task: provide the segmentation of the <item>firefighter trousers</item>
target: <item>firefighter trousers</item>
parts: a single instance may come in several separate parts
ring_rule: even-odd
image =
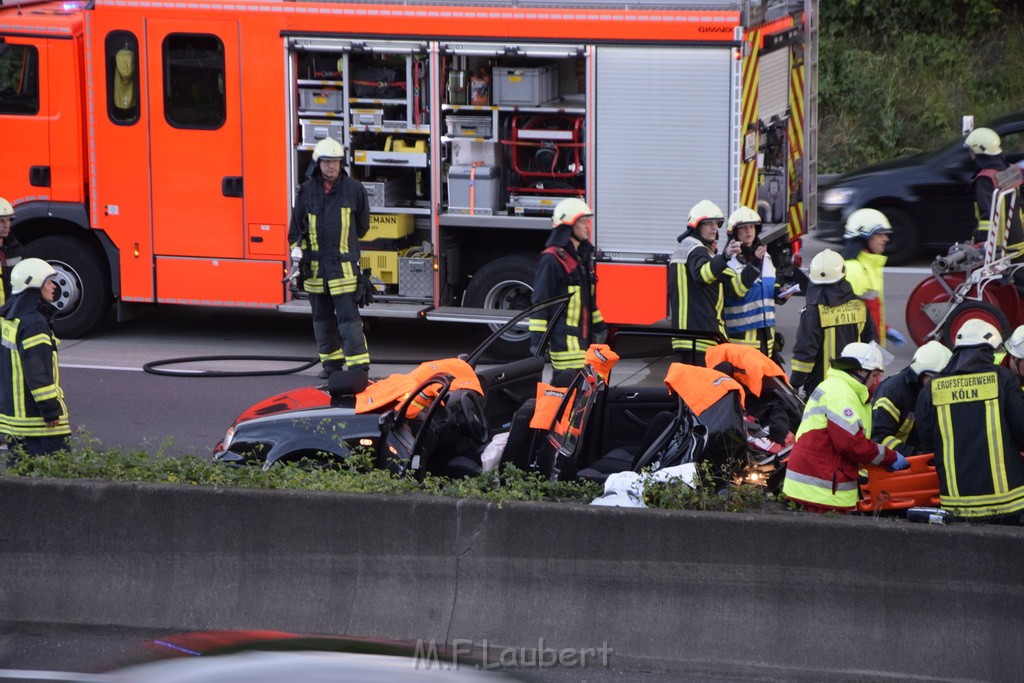
[[[321,362],[326,370],[339,370],[345,363],[350,368],[369,365],[370,360],[360,314],[352,293],[332,295],[328,293],[319,294],[309,293],[309,300],[311,305],[314,330]]]

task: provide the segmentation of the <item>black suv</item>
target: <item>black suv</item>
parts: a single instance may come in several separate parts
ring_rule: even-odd
[[[864,207],[880,209],[890,219],[894,232],[887,249],[890,265],[900,265],[915,257],[921,248],[945,249],[954,242],[968,240],[976,223],[973,196],[968,187],[975,168],[961,138],[936,151],[922,153],[872,165],[834,178],[819,190],[818,225],[817,238],[828,241],[841,241],[846,220],[853,211]],[[1024,111],[987,124],[1000,135],[1004,154],[1011,163],[1024,158]]]

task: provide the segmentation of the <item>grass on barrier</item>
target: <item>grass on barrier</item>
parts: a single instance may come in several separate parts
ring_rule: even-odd
[[[354,455],[343,462],[325,466],[306,461],[279,463],[265,471],[257,464],[231,467],[192,455],[168,455],[171,443],[166,443],[153,453],[142,450],[101,449],[88,437],[79,435],[72,451],[43,456],[22,456],[5,471],[8,476],[179,484],[201,486],[341,492],[399,495],[417,493],[495,501],[547,501],[586,504],[602,493],[603,485],[584,481],[551,481],[539,474],[523,472],[508,464],[497,470],[459,479],[428,475],[422,485],[410,477],[401,477],[373,467],[374,456],[368,452]],[[710,468],[702,467],[698,472],[698,485],[695,490],[680,483],[645,482],[645,503],[651,508],[733,511],[751,511],[772,509],[773,499],[762,488],[745,484],[731,487],[728,496],[718,495]]]

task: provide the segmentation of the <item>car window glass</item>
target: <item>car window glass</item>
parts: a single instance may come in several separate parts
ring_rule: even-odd
[[[620,358],[611,373],[611,384],[615,386],[655,386],[663,383],[670,364],[678,359],[672,349],[672,335],[667,332],[660,334],[648,330],[641,332],[620,331],[616,334],[612,348]]]
[[[39,112],[39,82],[38,51],[35,46],[29,45],[3,44],[0,53],[0,114],[14,114],[33,115]]]

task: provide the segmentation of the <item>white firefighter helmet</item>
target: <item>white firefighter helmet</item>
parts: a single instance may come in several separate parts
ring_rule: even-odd
[[[954,346],[958,348],[988,345],[995,350],[1002,342],[1002,338],[998,329],[990,323],[977,318],[971,318],[962,324],[956,334]]]
[[[840,281],[845,276],[845,261],[839,253],[831,249],[825,249],[815,255],[811,262],[809,276],[810,281],[815,284],[831,284]]]
[[[702,221],[709,220],[715,220],[721,225],[724,221],[724,214],[720,207],[710,200],[702,200],[692,207],[688,215],[687,226],[690,228],[696,228]]]
[[[13,218],[14,214],[14,209],[10,202],[4,198],[0,198],[0,219],[5,218]]]
[[[755,211],[745,206],[741,206],[730,214],[727,223],[727,231],[730,235],[734,234],[736,227],[743,225],[752,225],[757,229],[761,228],[762,220],[759,214]]]
[[[866,239],[878,233],[891,234],[893,230],[887,217],[880,210],[869,208],[855,210],[849,217],[845,225],[844,239],[862,238]]]
[[[1005,350],[1012,356],[1018,359],[1024,359],[1024,324],[1017,327],[1006,341],[1004,345]]]
[[[561,200],[555,207],[552,217],[552,227],[558,227],[562,225],[572,226],[581,217],[594,215],[589,206],[581,199],[573,197]]]
[[[36,258],[27,258],[18,262],[11,271],[12,294],[16,295],[30,288],[41,288],[46,280],[57,275],[55,269],[44,260]]]
[[[1000,137],[995,131],[989,128],[980,127],[973,130],[967,137],[964,144],[969,149],[976,154],[983,155],[997,155],[1002,153]]]
[[[844,361],[848,367],[852,365],[864,370],[883,370],[895,357],[884,349],[874,341],[869,343],[859,342],[853,342],[846,345],[837,360]],[[842,367],[845,363],[839,362],[837,366]]]
[[[926,373],[937,373],[943,369],[949,361],[952,353],[946,346],[937,341],[933,340],[928,342],[916,350],[912,358],[911,369],[919,375]]]
[[[321,160],[343,160],[345,153],[343,145],[335,139],[329,137],[321,140],[317,143],[313,151],[312,158],[315,163]]]

